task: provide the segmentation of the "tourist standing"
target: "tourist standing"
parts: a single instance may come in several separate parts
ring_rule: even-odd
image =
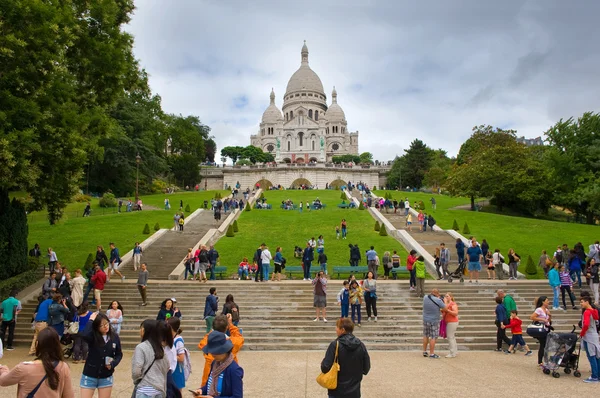
[[[502,352],[502,344],[503,342],[510,346],[512,341],[506,336],[505,325],[508,321],[508,314],[504,305],[503,304],[503,299],[499,294],[495,299],[496,304],[495,313],[495,322],[497,329],[497,333],[496,337],[497,347],[495,351]]]
[[[142,301],[141,306],[147,306],[147,287],[148,277],[147,264],[143,262],[140,266],[140,270],[138,274],[137,287],[141,297]]]
[[[66,315],[69,314],[70,311],[66,303],[66,299],[62,295],[61,293],[55,293],[53,296],[53,301],[49,307],[49,326],[55,329],[59,336],[62,337],[64,333],[64,323]]]
[[[594,257],[588,259],[586,269],[588,270],[587,279],[591,281],[591,287],[594,297],[594,303],[597,307],[600,302],[599,297],[600,277],[598,263]]]
[[[109,263],[109,261],[107,256],[103,248],[104,247],[100,245],[96,247],[98,248],[97,249],[95,262],[100,265],[101,268],[104,272],[105,266],[105,265]]]
[[[182,392],[182,391],[186,384],[185,373],[186,350],[184,340],[182,336],[181,322],[178,317],[172,317],[167,320],[167,323],[170,327],[172,331],[173,341],[173,345],[170,349],[166,347],[168,357],[170,364],[170,368],[174,385]]]
[[[115,332],[116,334],[120,334],[122,322],[123,322],[123,309],[120,303],[115,300],[110,303],[107,310],[106,315],[109,320],[111,327]]]
[[[83,291],[86,281],[82,275],[82,271],[78,268],[75,272],[75,277],[71,281],[71,298],[74,306],[79,307],[83,302]]]
[[[578,309],[575,305],[575,296],[571,289],[573,285],[573,281],[569,273],[564,266],[559,266],[559,275],[561,283],[560,287],[561,291],[563,306],[564,311],[567,309],[565,297],[565,293],[568,293],[572,305],[572,309]]]
[[[270,263],[272,259],[272,256],[267,246],[263,243],[261,246],[262,250],[260,258],[261,262],[261,270],[263,274],[263,276],[262,280],[267,281],[269,280],[270,267]]]
[[[435,352],[435,347],[436,341],[439,336],[440,315],[442,310],[446,309],[446,304],[439,298],[440,294],[437,289],[433,289],[432,292],[423,298],[423,356],[435,359],[439,359],[439,356]],[[426,351],[429,345],[429,353]]]
[[[549,284],[553,291],[553,310],[559,310],[559,294],[561,283],[558,268],[559,267],[558,263],[554,263],[552,268],[548,272],[548,278]]]
[[[138,271],[137,270],[141,263],[143,248],[141,247],[139,242],[136,242],[133,250],[134,264],[134,271]]]
[[[471,245],[467,250],[469,276],[469,283],[472,283],[473,276],[475,279],[476,284],[479,278],[479,273],[481,270],[482,253],[481,249],[477,244],[474,238]]]
[[[341,224],[342,239],[346,239],[347,237],[347,223],[345,219],[342,219]]]
[[[582,261],[578,256],[576,250],[570,250],[568,261],[568,269],[571,277],[574,282],[577,277],[579,289],[582,285],[581,276],[581,267]]]
[[[118,269],[121,262],[121,258],[120,257],[118,248],[116,248],[115,244],[111,242],[110,245],[111,250],[110,253],[109,268],[108,266],[106,277],[107,275],[107,282],[110,282],[111,271],[120,276],[122,281],[126,278],[122,274]]]
[[[304,250],[302,259],[304,268],[304,281],[311,281],[310,274],[311,276],[310,271],[311,263],[314,259],[314,251],[309,241],[307,244],[305,250]]]
[[[42,294],[45,299],[50,298],[57,290],[58,284],[56,280],[56,272],[53,270],[50,274],[48,279],[44,282],[44,284],[42,288]]]
[[[210,245],[210,250],[208,251],[208,255],[210,266],[210,274],[209,279],[211,280],[215,280],[215,268],[217,264],[219,259],[219,255],[218,251],[214,248],[214,245]]]
[[[215,287],[211,287],[209,291],[209,295],[206,297],[203,318],[206,324],[206,333],[209,333],[212,329],[212,325],[215,317],[218,310],[218,301],[217,290]]]
[[[449,275],[449,270],[448,268],[450,260],[450,250],[446,247],[444,242],[443,241],[440,245],[440,258],[439,262],[442,269],[442,273],[440,273],[438,269],[438,274],[440,277],[440,279],[446,279]]]
[[[600,348],[599,337],[596,325],[599,319],[599,315],[597,309],[593,308],[591,304],[591,298],[586,296],[582,296],[580,302],[581,306],[584,311],[582,318],[582,326],[580,334],[582,341],[582,345],[587,355],[591,368],[591,376],[583,381],[589,383],[596,383],[599,381],[600,373]]]
[[[320,264],[320,268],[322,272],[326,275],[328,275],[327,264],[328,258],[324,251],[320,251],[318,255],[318,263]]]
[[[413,265],[415,273],[416,279],[416,293],[419,298],[424,298],[424,288],[426,273],[426,269],[423,256],[419,256]]]
[[[446,333],[449,346],[449,353],[445,358],[453,358],[457,356],[458,351],[456,339],[456,332],[459,324],[458,311],[458,306],[454,300],[452,293],[448,292],[444,297],[444,304],[446,305],[446,309],[443,312],[443,319],[446,325]]]
[[[222,315],[228,316],[226,314],[231,314],[232,321],[233,325],[237,327],[239,323],[240,318],[239,311],[239,306],[235,303],[234,298],[232,294],[228,294],[226,297],[226,301],[223,307],[222,311]]]
[[[495,269],[496,273],[497,276],[499,280],[503,280],[504,278],[504,273],[503,264],[505,261],[504,256],[502,256],[499,249],[495,249],[494,253],[492,257],[492,263]]]
[[[165,299],[161,304],[159,312],[157,316],[156,320],[160,321],[161,320],[165,321],[172,317],[177,317],[182,318],[181,314],[178,308],[175,307],[176,300],[174,297],[169,299]]]
[[[198,270],[200,275],[200,279],[198,279],[204,283],[208,282],[207,281],[206,272],[207,269],[210,265],[210,259],[209,259],[207,247],[204,245],[202,245],[198,254],[198,263],[199,261]]]
[[[511,247],[508,252],[509,272],[509,280],[517,280],[517,273],[518,265],[520,261],[521,260],[519,255],[515,253],[515,252]]]
[[[13,350],[14,333],[15,329],[17,316],[22,310],[21,302],[15,298],[18,293],[18,290],[12,289],[8,298],[1,303],[2,315],[2,321],[0,329],[0,340],[4,346],[6,330],[8,329],[8,338],[6,348],[8,350]]]
[[[545,296],[540,296],[535,303],[535,310],[531,316],[530,319],[535,322],[539,322],[546,326],[546,333],[544,333],[535,338],[539,341],[538,362],[539,366],[543,366],[544,352],[547,338],[547,334],[549,330],[551,323],[551,316],[550,312],[548,308],[549,304],[549,299]]]
[[[371,246],[369,250],[366,253],[367,263],[368,267],[368,271],[373,273],[373,274],[376,280],[377,277],[377,265],[376,261],[377,257],[377,253],[374,249],[374,246]]]
[[[49,298],[44,300],[42,296],[42,301],[40,301],[35,311],[34,316],[34,334],[32,343],[29,351],[29,355],[34,355],[36,351],[36,347],[38,335],[41,331],[48,327],[49,317],[49,306],[52,304],[53,300]],[[3,342],[3,338],[1,341]]]
[[[322,313],[323,322],[327,322],[326,315],[326,309],[327,303],[326,296],[327,280],[324,275],[323,271],[319,271],[312,282],[314,299],[313,305],[316,309],[316,317],[314,320],[316,323],[319,319],[319,314]]]
[[[241,398],[243,395],[243,381],[244,371],[237,363],[233,354],[234,346],[232,342],[225,334],[218,331],[213,331],[208,336],[207,343],[202,349],[206,355],[211,355],[215,360],[211,363],[210,372],[206,384],[200,389],[195,392],[195,395],[200,396],[216,397],[216,396]]]
[[[319,235],[316,243],[317,251],[319,254],[324,252],[324,239],[323,235]]]
[[[362,286],[364,291],[364,297],[366,306],[367,316],[367,321],[371,321],[371,314],[373,314],[375,323],[378,321],[377,314],[377,293],[376,295],[377,287],[377,282],[374,278],[374,273],[368,270],[367,277],[363,282]]]
[[[142,342],[135,347],[131,363],[131,371],[134,388],[132,398],[163,397],[167,397],[167,375],[170,369],[170,365],[169,360],[166,354],[167,347],[173,347],[173,339],[171,328],[163,321],[158,321],[147,319],[142,324],[140,328],[140,333],[142,336]]]
[[[386,251],[383,256],[382,262],[384,271],[384,274],[383,279],[385,280],[389,279],[389,277],[390,271],[392,267],[392,263],[390,253],[389,251]]]
[[[350,254],[350,258],[349,263],[350,261],[350,266],[358,266],[361,257],[360,252],[360,251],[356,245],[349,244]]]
[[[276,280],[279,281],[281,280],[282,265],[284,260],[283,257],[282,252],[282,248],[277,246],[274,261],[274,272],[273,272],[271,280],[274,281]],[[247,269],[246,272],[247,274]]]
[[[457,238],[455,247],[457,251],[458,264],[459,263],[460,264],[464,261],[465,251],[465,245],[461,238]]]
[[[410,287],[409,291],[414,291],[416,288],[416,270],[414,266],[414,265],[417,260],[417,253],[414,249],[410,251],[409,256],[407,256],[407,270],[409,271],[410,277],[409,285]],[[398,275],[394,274],[394,279],[396,279]]]
[[[354,325],[348,318],[339,318],[336,323],[336,331],[338,338],[329,345],[324,358],[321,363],[321,372],[325,373],[329,372],[335,361],[339,364],[339,371],[337,375],[337,387],[333,390],[328,390],[328,396],[332,398],[360,398],[361,394],[361,383],[363,376],[368,374],[371,366],[368,352],[365,346],[358,338],[353,335]]]
[[[94,313],[91,316],[81,336],[89,346],[88,354],[82,374],[80,384],[82,398],[92,398],[97,388],[99,398],[107,398],[111,396],[113,381],[113,375],[115,367],[119,364],[122,358],[122,354],[121,345],[119,337],[112,329],[108,318],[104,315],[100,313]]]
[[[36,360],[21,362],[11,370],[4,365],[0,365],[0,386],[5,387],[17,384],[17,397],[22,398],[31,396],[49,398],[67,398],[74,397],[69,366],[65,363],[59,337],[54,329],[48,328],[39,332],[35,352]]]
[[[347,318],[349,315],[350,297],[350,293],[349,291],[350,285],[349,281],[345,280],[344,279],[342,288],[337,296],[337,301],[340,306],[341,312],[341,318]]]
[[[360,327],[361,325],[361,306],[363,302],[364,298],[363,294],[363,290],[356,280],[354,279],[350,281],[350,288],[349,293],[351,309],[351,318],[353,323],[355,323],[355,313],[359,321],[355,324]]]
[[[98,312],[101,311],[101,295],[104,289],[104,286],[107,280],[107,276],[101,269],[99,265],[96,265],[94,274],[91,279],[91,281],[94,287],[94,297],[96,301],[96,307]]]
[[[78,363],[82,360],[86,361],[88,354],[88,344],[82,337],[84,331],[90,318],[93,313],[89,311],[87,301],[79,307],[77,316],[75,321],[79,322],[79,332],[72,336],[74,341],[72,351],[72,355],[73,363]]]
[[[58,262],[57,256],[53,249],[50,246],[47,250],[47,252],[49,271],[50,275],[54,271],[55,267]]]

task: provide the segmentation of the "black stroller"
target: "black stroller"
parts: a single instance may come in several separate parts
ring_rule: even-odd
[[[460,283],[464,283],[464,272],[466,268],[467,263],[467,259],[463,259],[459,264],[458,268],[453,272],[450,273],[447,280],[450,284],[453,280],[453,278],[455,279],[459,279]]]
[[[575,377],[579,377],[582,375],[578,370],[579,360],[581,348],[581,343],[576,355],[575,351],[579,334],[574,333],[575,327],[571,333],[558,333],[550,332],[547,337],[544,355],[543,374],[552,374],[553,377],[560,378],[559,368],[564,366],[564,374],[570,374],[572,370]]]

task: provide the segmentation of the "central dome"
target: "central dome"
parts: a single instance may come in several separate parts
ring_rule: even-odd
[[[322,83],[319,77],[308,65],[308,50],[305,43],[302,48],[302,62],[300,68],[293,74],[288,83],[286,91],[286,96],[293,92],[306,90],[307,91],[313,91],[324,95],[324,91]]]

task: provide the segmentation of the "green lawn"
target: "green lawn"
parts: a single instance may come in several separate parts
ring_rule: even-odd
[[[443,195],[435,195],[437,203],[437,210],[432,213],[439,226],[445,229],[451,229],[455,219],[457,221],[462,234],[465,221],[468,225],[472,236],[476,236],[479,242],[486,238],[492,250],[499,248],[504,255],[511,247],[521,256],[522,260],[519,270],[525,274],[527,256],[531,256],[536,265],[543,249],[552,255],[559,244],[567,243],[571,248],[578,242],[582,242],[585,248],[600,237],[600,228],[596,226],[537,219],[466,210],[452,210],[453,207],[470,203],[468,198],[455,198]],[[393,198],[408,197],[412,204],[414,200],[423,200],[426,206],[426,213],[431,210],[430,198],[433,194],[387,191],[392,193]],[[386,191],[376,191],[376,195],[383,196]],[[543,273],[539,270],[538,275],[543,277]]]
[[[180,198],[184,199],[184,207],[189,201],[192,212],[199,207],[205,199],[210,200],[217,191],[203,191],[179,193],[168,195],[172,204],[170,211],[154,210],[116,214],[116,213],[84,218],[80,217],[85,204],[73,203],[69,205],[69,209],[81,208],[77,216],[69,217],[69,211],[59,223],[53,226],[49,225],[45,215],[41,212],[29,216],[29,247],[33,247],[34,243],[39,243],[44,253],[49,246],[56,251],[59,261],[71,268],[82,267],[89,253],[95,252],[97,245],[103,245],[108,254],[109,241],[115,242],[122,256],[133,248],[135,242],[144,240],[149,236],[142,233],[146,223],[150,225],[151,235],[154,231],[153,226],[158,222],[162,228],[169,228],[172,224],[172,218],[179,205]],[[162,205],[165,195],[149,195],[141,198],[146,203],[153,206]],[[100,210],[95,199],[94,203]],[[223,195],[228,192],[222,191]]]
[[[364,252],[373,244],[381,259],[385,251],[397,250],[404,264],[407,254],[399,242],[390,236],[382,237],[374,230],[375,221],[368,212],[355,209],[338,209],[337,204],[341,203],[340,195],[341,191],[331,190],[288,190],[284,191],[265,191],[266,201],[274,206],[272,210],[253,210],[249,212],[244,211],[238,220],[239,231],[233,238],[223,237],[216,246],[221,256],[221,264],[227,266],[232,272],[237,270],[237,264],[246,256],[251,261],[256,248],[263,242],[267,244],[273,255],[277,246],[281,246],[289,265],[300,265],[300,259],[293,257],[294,246],[305,247],[308,239],[323,235],[325,240],[325,252],[328,257],[328,264],[330,272],[333,266],[349,266],[349,243],[358,244],[363,255],[361,265],[365,265]],[[318,211],[286,211],[279,208],[282,200],[290,199],[297,203],[301,200],[312,202],[318,196],[328,207]],[[340,224],[343,217],[348,221],[348,240],[336,240],[335,226]]]

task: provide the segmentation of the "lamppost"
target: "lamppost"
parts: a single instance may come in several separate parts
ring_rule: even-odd
[[[139,152],[136,156],[136,165],[137,169],[136,174],[136,189],[135,200],[136,204],[137,204],[139,197],[139,165],[141,161],[141,156],[140,158]]]
[[[207,191],[207,180],[205,175],[205,177],[204,190]],[[205,164],[208,165],[209,161],[209,159],[210,158],[206,157],[206,160]]]
[[[227,159],[224,155],[223,157],[222,155],[221,160],[223,164],[223,167],[225,167],[226,159]]]

